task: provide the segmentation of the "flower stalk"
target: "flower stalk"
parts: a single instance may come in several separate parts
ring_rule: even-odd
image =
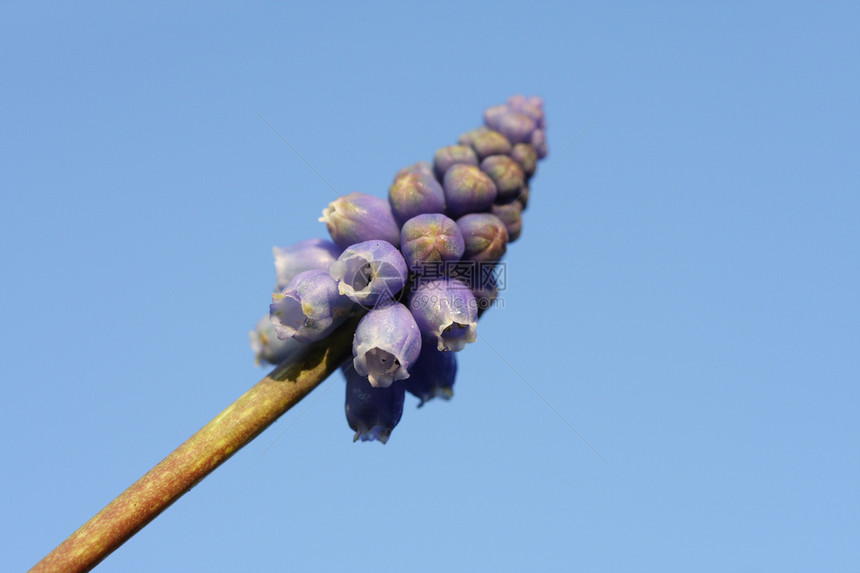
[[[122,493],[33,567],[32,572],[81,572],[90,570],[240,449],[248,443],[313,390],[351,356],[352,337],[358,319],[350,319],[325,340],[307,345],[270,373]]]

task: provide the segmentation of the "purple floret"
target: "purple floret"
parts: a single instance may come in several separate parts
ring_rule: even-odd
[[[279,339],[284,340],[292,338],[304,343],[318,341],[329,335],[347,316],[353,305],[352,301],[338,292],[337,284],[326,271],[310,270],[296,275],[281,292],[272,294],[273,303],[269,306],[271,321]]]
[[[477,156],[472,148],[464,145],[454,145],[439,148],[434,156],[434,175],[441,181],[449,169],[455,165],[469,165],[478,166],[478,160]]]
[[[281,291],[293,277],[302,272],[309,270],[322,270],[327,271],[332,263],[338,258],[342,249],[330,241],[322,239],[307,239],[286,247],[273,247],[276,271],[276,284],[275,291]]]
[[[425,265],[434,265],[437,269],[439,264],[448,261],[458,261],[462,256],[465,248],[462,234],[456,222],[444,215],[438,214],[424,214],[412,218],[405,223],[401,231],[401,250],[408,266],[415,273],[422,274]]]
[[[355,431],[354,441],[369,441],[376,440],[385,444],[388,440],[392,431],[401,419],[405,395],[405,388],[403,383],[394,384],[386,388],[377,388],[372,386],[367,378],[357,373],[351,363],[347,363],[342,369],[346,380],[346,389],[345,412],[349,426]]]
[[[419,407],[424,405],[424,403],[436,397],[440,397],[448,401],[453,395],[453,387],[455,380],[457,368],[457,362],[456,353],[438,350],[430,345],[424,345],[417,361],[411,370],[411,377],[405,381],[406,390],[420,399]]]
[[[351,300],[367,308],[371,308],[394,297],[406,284],[408,273],[407,265],[400,251],[391,243],[381,240],[372,240],[349,246],[331,266],[330,275],[337,283],[339,293],[345,295]]]
[[[467,213],[486,211],[492,205],[496,198],[497,192],[495,185],[490,177],[475,166],[469,165],[455,165],[449,169],[445,175],[443,184],[449,215],[456,218]]]
[[[402,304],[392,302],[381,308],[377,308],[367,313],[358,324],[353,341],[354,366],[359,375],[366,376],[373,387],[389,387],[396,381],[408,378],[410,368],[417,359],[421,349],[421,335],[415,320],[409,310]]]
[[[401,225],[413,217],[427,213],[444,213],[446,209],[444,191],[441,185],[432,174],[421,172],[403,173],[397,177],[389,188],[389,202],[396,220]]]
[[[498,217],[490,213],[476,213],[465,215],[456,221],[464,239],[464,247],[463,260],[489,262],[498,262],[505,253],[509,238],[506,226]]]
[[[427,342],[434,345],[438,350],[461,351],[467,343],[473,343],[476,339],[477,315],[477,303],[474,296],[468,287],[460,281],[448,278],[428,281],[420,281],[410,298],[410,309],[421,332]]]
[[[319,220],[325,223],[335,244],[344,249],[356,243],[372,240],[383,240],[393,244],[399,244],[400,230],[391,210],[389,203],[383,199],[363,193],[354,192],[335,200],[324,209]]]

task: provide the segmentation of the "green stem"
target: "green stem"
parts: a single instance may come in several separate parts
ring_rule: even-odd
[[[289,360],[276,368],[105,507],[32,568],[33,572],[61,571],[66,572],[89,571],[237,451],[252,440],[329,376],[349,356],[356,320],[350,320],[325,340],[309,345]]]

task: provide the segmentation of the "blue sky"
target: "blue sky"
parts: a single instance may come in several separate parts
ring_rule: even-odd
[[[455,398],[417,410],[412,399],[388,444],[353,443],[343,413],[343,379],[333,378],[101,564],[98,571],[798,571],[860,570],[860,413],[859,114],[860,9],[853,3],[549,3],[246,5],[94,3],[64,4],[5,2],[0,5],[0,171],[2,259],[0,373],[5,389],[2,553],[9,570],[25,570],[266,373],[254,367],[246,333],[266,309],[274,277],[270,247],[326,235],[318,214],[337,195],[359,190],[384,197],[393,174],[480,123],[482,110],[518,92],[545,98],[550,154],[534,186],[521,240],[510,247],[504,305],[482,318],[478,341],[460,354]],[[309,168],[258,116],[264,117],[314,168]]]

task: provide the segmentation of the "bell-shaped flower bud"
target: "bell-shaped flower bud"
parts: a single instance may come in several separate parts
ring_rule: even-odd
[[[390,243],[383,240],[372,240],[349,246],[331,266],[330,275],[337,283],[338,292],[366,308],[371,308],[394,297],[406,284],[408,273],[407,265],[399,250]]]
[[[414,273],[422,274],[422,268],[427,264],[436,264],[448,261],[458,261],[462,256],[465,248],[463,236],[456,222],[442,214],[424,214],[409,219],[403,226],[401,230],[401,250],[408,266]]]
[[[460,164],[478,166],[478,159],[472,148],[464,145],[453,145],[440,148],[436,152],[434,156],[434,172],[436,177],[441,181],[447,172],[452,166]]]
[[[390,205],[386,200],[363,193],[355,192],[339,198],[329,204],[323,211],[319,220],[325,223],[335,244],[343,249],[355,243],[372,240],[383,240],[396,245],[399,241],[399,227],[393,216]]]
[[[357,373],[367,377],[373,387],[390,387],[394,381],[408,379],[410,368],[418,358],[421,348],[421,334],[414,318],[407,307],[400,303],[390,302],[369,312],[359,321],[353,341],[354,367]]]
[[[258,322],[254,330],[249,332],[250,344],[255,354],[255,363],[258,367],[263,363],[277,365],[286,360],[305,345],[294,338],[290,338],[286,340],[279,340],[269,314],[265,314]]]
[[[476,341],[477,313],[477,303],[474,296],[468,287],[461,282],[450,278],[428,281],[422,280],[413,291],[409,302],[411,311],[425,340],[441,351],[461,351],[467,343]]]
[[[446,172],[443,183],[448,211],[451,216],[456,218],[467,213],[486,211],[496,200],[497,192],[495,185],[490,177],[476,166],[462,164],[453,166]]]
[[[373,387],[367,378],[357,373],[350,361],[342,368],[346,381],[346,391],[345,412],[349,426],[355,431],[354,441],[368,441],[377,440],[385,444],[394,428],[401,419],[405,395],[405,388],[402,383],[394,384],[385,388]]]
[[[480,127],[462,134],[458,140],[459,145],[468,145],[474,150],[479,160],[482,160],[488,156],[502,154],[510,154],[512,150],[511,143],[503,135],[496,131],[484,127]]]
[[[444,191],[441,185],[432,174],[414,172],[416,173],[405,173],[396,177],[389,189],[389,202],[396,221],[401,225],[411,218],[421,214],[430,213],[444,213],[446,209]]]
[[[523,205],[518,201],[514,201],[510,203],[502,205],[492,205],[492,213],[496,216],[505,224],[508,234],[509,242],[513,242],[518,239],[521,233],[522,225],[522,215]]]
[[[537,167],[538,155],[534,147],[526,143],[519,143],[514,145],[510,154],[511,158],[518,162],[522,169],[526,178],[529,179],[535,172]]]
[[[500,203],[507,203],[516,199],[525,180],[524,172],[518,163],[508,155],[494,155],[485,158],[481,163],[481,170],[487,174],[493,181],[497,190],[497,196],[495,202]]]
[[[499,261],[505,253],[509,238],[506,226],[497,216],[489,213],[475,213],[465,215],[456,221],[464,239],[464,245],[463,260],[493,262]]]
[[[309,270],[322,270],[327,271],[343,250],[330,241],[322,239],[307,239],[286,247],[273,247],[276,271],[276,282],[275,291],[280,292],[296,274]]]
[[[292,338],[304,343],[318,341],[329,335],[347,316],[353,305],[352,301],[338,292],[337,283],[326,271],[310,270],[296,275],[288,284],[281,293],[273,293],[272,298],[273,302],[270,306],[270,315],[272,323],[279,339],[284,340]]]
[[[456,353],[441,351],[430,345],[424,345],[417,361],[410,372],[412,376],[404,382],[406,390],[420,399],[419,408],[426,402],[438,396],[448,401],[453,395],[453,389],[457,368]]]

